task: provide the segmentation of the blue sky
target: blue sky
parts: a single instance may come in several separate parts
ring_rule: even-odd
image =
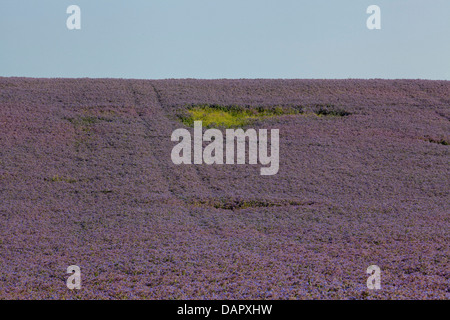
[[[413,78],[450,80],[450,0],[314,0],[101,0],[0,0],[0,76],[123,78],[159,79],[170,78]],[[81,30],[68,30],[66,26],[66,8],[73,3],[81,8]],[[370,30],[366,29],[367,7],[373,4],[380,6],[382,30]]]

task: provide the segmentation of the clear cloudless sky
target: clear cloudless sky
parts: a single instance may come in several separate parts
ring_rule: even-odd
[[[450,0],[201,0],[0,0],[0,76],[123,78],[161,79],[168,78],[413,78],[450,80]],[[366,28],[367,7],[374,4],[381,8],[381,30],[370,30]],[[81,8],[81,30],[67,30],[67,7],[74,4]]]

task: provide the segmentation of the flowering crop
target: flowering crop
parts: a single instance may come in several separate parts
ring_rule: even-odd
[[[178,80],[48,79],[0,78],[0,299],[381,299],[449,299],[449,184],[450,82],[415,80]],[[178,119],[191,105],[250,106],[257,108],[296,108],[299,112],[255,119],[253,128],[278,128],[280,135],[279,173],[272,176],[260,176],[258,167],[247,165],[173,165],[170,156],[174,144],[170,138],[173,130],[184,126]],[[366,268],[377,264],[382,270],[382,290],[371,291],[366,288]],[[67,266],[81,267],[82,289],[70,291],[65,285]]]

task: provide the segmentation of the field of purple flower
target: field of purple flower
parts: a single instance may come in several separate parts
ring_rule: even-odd
[[[0,299],[392,299],[450,299],[449,206],[450,81],[400,80],[121,80],[0,78]],[[176,116],[191,104],[208,104],[268,107],[275,106],[300,106],[304,112],[259,120],[251,127],[280,129],[280,170],[275,176],[261,176],[256,165],[174,165],[169,157],[174,144],[170,139],[172,131],[183,126]],[[79,265],[82,273],[82,289],[71,291],[66,286],[68,265]],[[366,268],[374,264],[381,267],[382,290],[368,290]],[[345,111],[345,116],[318,114],[323,108]]]

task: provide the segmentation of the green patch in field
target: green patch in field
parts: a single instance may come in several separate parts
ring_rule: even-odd
[[[74,183],[78,181],[78,180],[70,178],[57,175],[52,176],[54,177],[48,178],[44,178],[45,181],[55,182],[59,182]]]
[[[449,145],[449,142],[447,140],[440,138],[442,139],[426,138],[425,140],[431,143],[439,144],[447,146]]]
[[[78,117],[65,118],[67,120],[75,126],[82,126],[91,125],[96,123],[100,120],[96,117],[90,116],[80,116]]]
[[[316,105],[312,107],[313,111],[316,115],[320,117],[322,116],[341,117],[345,117],[351,115],[351,113],[347,111],[330,104],[325,104],[327,105]]]
[[[81,116],[71,117],[65,117],[64,119],[68,121],[76,127],[88,127],[98,123],[102,121],[105,121],[110,122],[111,120],[104,117],[95,116],[87,115],[79,115]]]
[[[187,126],[192,127],[194,126],[194,121],[202,121],[202,125],[207,128],[216,127],[233,128],[246,126],[253,121],[259,119],[264,119],[284,115],[298,114],[303,112],[302,111],[301,107],[287,107],[283,106],[267,107],[256,107],[246,106],[246,107],[231,105],[233,106],[210,105],[204,104],[206,105],[192,105],[188,107],[185,113],[177,115],[181,122]]]
[[[291,206],[307,206],[315,204],[311,201],[284,200],[282,199],[275,200],[265,199],[253,199],[231,198],[215,198],[193,199],[188,200],[189,204],[196,207],[213,207],[217,209],[232,210],[238,210],[252,208],[284,207]]]

